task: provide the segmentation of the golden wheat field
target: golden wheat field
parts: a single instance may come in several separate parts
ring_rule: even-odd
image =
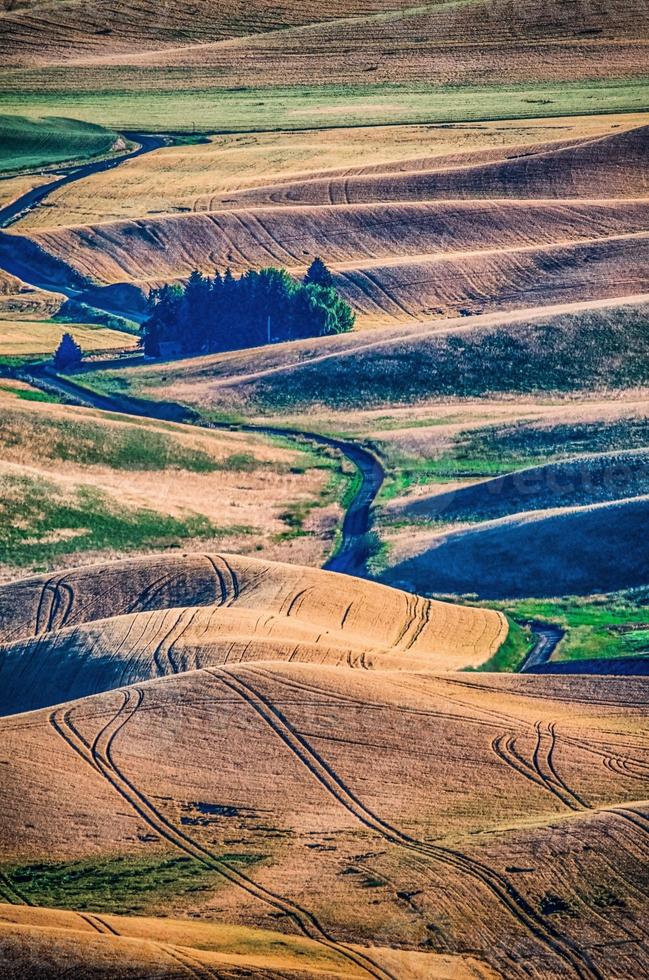
[[[326,136],[253,140],[241,137],[183,150],[164,149],[132,162],[123,197],[129,215],[115,221],[111,213],[111,198],[122,197],[116,176],[97,175],[97,197],[92,177],[80,185],[99,210],[99,223],[75,223],[91,209],[81,198],[81,214],[68,206],[77,185],[62,188],[49,204],[11,229],[10,246],[17,255],[27,257],[34,246],[48,257],[52,285],[70,275],[89,285],[131,283],[145,295],[164,281],[186,279],[195,268],[209,274],[229,267],[238,272],[275,263],[300,276],[317,253],[329,263],[340,291],[356,311],[359,326],[383,326],[531,306],[544,306],[638,295],[646,292],[647,128],[637,116],[601,123],[605,131],[584,131],[571,119],[548,143],[549,125],[504,129],[508,139],[525,137],[525,142],[493,146],[497,134],[493,126],[481,127],[467,139],[461,128],[426,131],[419,154],[412,157],[420,130],[407,130],[368,147],[365,167],[339,168],[353,159],[357,140]],[[187,191],[174,182],[176,199],[169,200],[161,185],[176,165],[187,174]],[[302,170],[317,161],[321,145],[326,159],[339,164],[328,172]],[[234,168],[242,187],[232,186]]]
[[[302,1],[0,0],[0,980],[639,980],[649,974],[649,546],[649,4],[609,0]]]
[[[272,975],[290,976],[301,955],[306,975],[436,976],[631,975],[641,969],[642,859],[646,829],[646,741],[643,731],[643,680],[465,675],[454,670],[488,656],[506,625],[496,612],[444,605],[332,574],[224,555],[199,555],[92,567],[49,578],[30,579],[2,588],[4,664],[12,683],[2,710],[8,711],[31,691],[30,672],[51,661],[51,689],[41,688],[40,704],[72,699],[62,706],[6,716],[1,723],[5,753],[3,812],[4,891],[9,901],[31,900],[34,885],[47,888],[54,907],[72,908],[75,890],[109,863],[116,877],[152,862],[191,871],[192,889],[173,877],[164,896],[145,890],[77,913],[3,907],[1,933],[8,962],[23,962],[25,940],[34,962],[68,963],[95,976],[105,964],[160,962],[164,951],[201,972],[204,964],[254,969],[255,961]],[[145,640],[153,619],[170,615],[155,647]],[[101,691],[76,701],[80,676]],[[47,884],[47,869],[69,869],[68,878]],[[45,845],[49,859],[32,879],[24,871],[41,859]],[[114,657],[101,650],[112,636],[122,635]],[[146,918],[121,919],[133,903]],[[162,900],[169,920],[154,922]],[[11,664],[17,655],[24,665],[19,678]],[[373,663],[358,647],[376,650]]]

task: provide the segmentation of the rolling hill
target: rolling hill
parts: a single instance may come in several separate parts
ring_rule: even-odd
[[[386,328],[369,335],[361,332],[347,335],[126,369],[119,377],[135,395],[174,400],[204,408],[285,415],[307,410],[342,415],[347,411],[429,404],[441,398],[477,398],[499,393],[526,394],[537,392],[604,392],[646,385],[646,298],[637,297],[636,302],[595,300],[589,303],[475,316],[398,329]],[[116,384],[115,374],[108,370],[84,377],[85,384],[107,387]],[[571,355],[579,349],[579,362]]]
[[[74,570],[53,579],[33,578],[0,588],[3,665],[14,678],[12,709],[33,690],[31,669],[48,676],[41,708],[0,718],[4,791],[0,799],[1,878],[0,949],[14,972],[32,963],[45,979],[59,962],[83,963],[92,977],[129,968],[165,976],[182,961],[192,972],[248,970],[251,976],[327,975],[389,977],[493,977],[626,975],[644,969],[642,856],[647,830],[647,744],[643,718],[647,679],[453,673],[462,643],[485,653],[503,626],[498,613],[433,603],[346,577],[228,556],[160,558]],[[247,611],[259,620],[248,660],[212,665],[180,656],[180,617],[210,612],[235,619]],[[322,654],[340,629],[345,643],[360,641],[376,659],[272,662],[274,638],[295,646],[295,621],[322,633]],[[91,628],[115,651],[102,692],[60,704],[57,699],[74,693],[74,660],[79,678],[102,652],[68,642]],[[136,623],[144,618],[158,638],[160,674],[149,656],[137,682],[121,669],[140,647]],[[114,640],[125,614],[134,621],[117,650]],[[268,614],[274,607],[276,626],[269,630]],[[388,643],[392,661],[380,659]]]
[[[575,508],[525,512],[485,522],[470,529],[420,538],[416,543],[419,553],[396,562],[383,576],[384,580],[404,588],[412,588],[431,594],[472,594],[485,598],[512,598],[534,596],[586,595],[647,586],[649,582],[649,555],[641,543],[644,523],[649,509],[649,497],[641,496]]]
[[[81,15],[73,2],[58,5],[56,20],[40,2],[3,5],[4,36],[14,40],[2,50],[4,64],[20,67],[75,65],[76,74],[118,71],[122,87],[137,88],[164,79],[204,87],[209,82],[222,86],[368,82],[410,83],[420,81],[435,85],[491,81],[493,64],[499,65],[499,77],[508,82],[636,77],[645,74],[643,50],[647,35],[647,13],[643,4],[632,10],[621,0],[608,0],[607,4],[584,3],[574,10],[556,0],[546,6],[531,1],[514,7],[502,0],[470,0],[414,6],[395,0],[337,0],[323,12],[322,5],[289,1],[273,6],[258,1],[246,6],[232,0],[225,4],[207,3],[198,8],[184,0],[162,19],[157,9],[139,0],[106,8],[95,2],[84,5]]]
[[[420,158],[402,162],[398,168],[388,165],[370,172],[323,175],[242,191],[210,200],[211,208],[281,205],[354,204],[439,200],[508,198],[519,199],[641,198],[646,196],[649,185],[644,163],[649,139],[649,127],[639,126],[629,130],[573,140],[536,145],[526,144],[433,159]]]
[[[635,126],[570,140],[473,150],[457,154],[410,158],[307,179],[284,177],[280,183],[194,198],[199,213],[150,215],[89,225],[46,225],[66,217],[56,202],[49,220],[47,207],[36,210],[35,217],[1,238],[0,254],[10,272],[25,277],[30,267],[38,285],[50,288],[129,284],[137,302],[159,283],[188,277],[194,268],[210,273],[230,267],[240,271],[274,263],[300,276],[316,253],[321,255],[334,272],[336,285],[358,313],[360,327],[409,323],[476,313],[639,295],[647,291],[647,126]],[[145,194],[157,185],[154,166],[147,185],[143,177]]]
[[[344,980],[620,980],[648,975],[649,619],[649,331],[649,5],[612,0],[461,0],[203,1],[0,0],[0,206],[0,413],[0,974],[4,980]],[[142,322],[152,288],[202,272],[282,267],[299,278],[318,254],[358,316],[355,332],[168,362],[109,352],[135,340],[98,324],[120,313]],[[64,376],[22,362],[47,352],[64,329],[107,354]],[[40,190],[46,164],[65,171],[52,194]]]
[[[4,647],[0,669],[3,689],[0,712],[10,713],[65,701],[159,676],[256,659],[411,670],[417,668],[449,669],[480,665],[494,654],[507,636],[507,622],[500,613],[433,602],[331,573],[231,556],[195,555],[84,568],[59,577],[32,579],[0,590]],[[138,583],[142,599],[136,605],[123,588]],[[34,683],[27,665],[30,660],[37,675],[45,672],[51,683]],[[33,639],[23,633],[10,609],[15,608],[20,622],[32,625]]]
[[[397,512],[414,518],[441,521],[483,520],[494,519],[524,511],[539,510],[616,500],[627,497],[646,495],[649,490],[649,455],[645,449],[622,452],[615,451],[596,455],[584,455],[576,458],[518,470],[509,474],[455,489],[417,498],[404,504]]]
[[[613,113],[599,115],[513,120],[491,120],[473,124],[401,126],[340,127],[242,135],[232,133],[201,137],[198,142],[183,140],[121,163],[118,168],[106,170],[51,192],[46,205],[21,218],[21,229],[66,225],[96,224],[105,221],[224,208],[233,192],[313,180],[322,182],[337,177],[397,173],[491,162],[538,151],[539,146],[555,147],[559,142],[567,146],[632,129],[647,123],[643,113]],[[17,178],[0,183],[0,192],[16,186],[29,178]],[[615,183],[618,195],[625,193],[618,178]]]

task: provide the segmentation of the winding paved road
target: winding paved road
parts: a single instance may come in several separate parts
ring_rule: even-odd
[[[30,190],[0,210],[0,229],[5,229],[19,220],[36,207],[50,194],[61,187],[89,176],[112,169],[127,161],[170,144],[172,137],[163,135],[155,135],[126,132],[122,134],[131,142],[138,144],[135,149],[122,155],[81,164],[75,164],[58,168],[53,171],[61,175],[58,179]]]
[[[20,372],[21,378],[37,387],[58,393],[74,404],[122,414],[186,423],[212,429],[227,429],[292,439],[297,442],[309,442],[332,448],[346,457],[356,468],[358,475],[358,485],[345,513],[338,547],[323,565],[325,569],[351,575],[363,576],[369,555],[368,534],[371,528],[371,508],[384,480],[384,470],[378,458],[366,448],[356,443],[308,431],[261,425],[208,422],[192,409],[176,403],[162,402],[96,393],[56,374],[53,370],[46,367]]]
[[[345,513],[338,547],[324,565],[326,569],[352,575],[363,575],[369,553],[367,536],[371,526],[371,507],[384,480],[384,471],[376,456],[356,443],[301,430],[242,424],[235,427],[239,430],[289,438],[298,441],[307,441],[332,448],[344,455],[355,467],[359,475],[358,486]],[[226,424],[206,422],[194,411],[181,405],[97,394],[61,377],[46,369],[37,369],[22,375],[34,385],[57,391],[72,403],[107,411],[188,423],[210,428],[234,428]],[[129,133],[123,135],[140,145],[134,150],[120,157],[65,168],[60,179],[29,191],[0,211],[0,229],[6,228],[35,208],[52,192],[64,185],[116,167],[126,161],[170,144],[172,136]],[[12,236],[0,232],[0,266],[29,284],[40,288],[54,290],[72,298],[83,292],[77,281],[62,282],[49,278],[47,263],[41,265],[37,249],[18,256],[12,248]],[[124,312],[102,307],[109,313]]]
[[[535,644],[520,667],[519,672],[533,673],[548,663],[553,653],[565,634],[565,630],[560,626],[535,620],[522,624],[528,626],[536,638]]]

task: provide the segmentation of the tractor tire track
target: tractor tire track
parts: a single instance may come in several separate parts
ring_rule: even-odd
[[[590,809],[591,805],[571,788],[557,771],[554,761],[554,753],[557,744],[556,725],[554,722],[549,722],[547,726],[550,742],[546,756],[546,760],[549,771],[559,787],[565,792],[567,796],[573,800],[576,809]]]
[[[226,671],[217,672],[207,669],[208,673],[234,693],[261,717],[325,790],[362,824],[388,841],[443,863],[481,883],[527,932],[582,980],[604,980],[586,952],[577,950],[570,941],[556,932],[552,926],[541,921],[528,903],[505,878],[492,869],[458,852],[420,841],[399,830],[371,811],[343,782],[331,767],[293,727],[274,704],[242,679]]]
[[[182,967],[185,972],[198,980],[219,980],[218,974],[208,968],[199,960],[192,957],[191,953],[186,952],[171,944],[150,940],[153,946]],[[95,931],[100,934],[114,938],[122,938],[122,934],[98,914],[77,912],[77,915]]]
[[[231,884],[239,887],[252,897],[270,906],[290,919],[301,933],[351,962],[376,980],[397,980],[388,971],[378,965],[367,956],[333,940],[310,911],[260,885],[195,841],[166,818],[117,766],[112,750],[115,739],[141,705],[144,697],[140,688],[133,688],[123,692],[121,705],[90,744],[74,726],[71,717],[72,709],[56,709],[50,715],[50,722],[57,734],[117,792],[152,830],[165,840],[208,868],[219,873]]]
[[[542,768],[539,756],[542,744],[542,736],[540,730],[540,723],[536,723],[537,739],[531,761],[525,758],[518,749],[516,743],[516,736],[512,734],[503,734],[496,737],[491,744],[492,749],[499,759],[520,775],[555,797],[561,804],[574,811],[581,811],[587,807],[576,802],[577,798],[557,779],[549,778]]]

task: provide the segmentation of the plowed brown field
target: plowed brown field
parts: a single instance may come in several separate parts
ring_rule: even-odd
[[[294,85],[320,83],[423,82],[436,85],[492,81],[494,64],[498,66],[498,80],[507,82],[636,77],[646,71],[645,47],[648,27],[646,5],[631,7],[622,0],[608,0],[607,4],[583,3],[575,11],[556,0],[547,4],[529,3],[513,6],[505,0],[459,0],[410,6],[401,0],[337,0],[323,9],[322,4],[287,2],[277,5],[209,2],[199,7],[186,2],[163,7],[134,0],[113,5],[109,10],[97,2],[86,4],[81,12],[75,3],[58,4],[56,18],[40,3],[4,4],[2,62],[18,67],[74,65],[101,80],[100,71],[118,68],[121,87],[128,89],[156,82],[186,86]]]

